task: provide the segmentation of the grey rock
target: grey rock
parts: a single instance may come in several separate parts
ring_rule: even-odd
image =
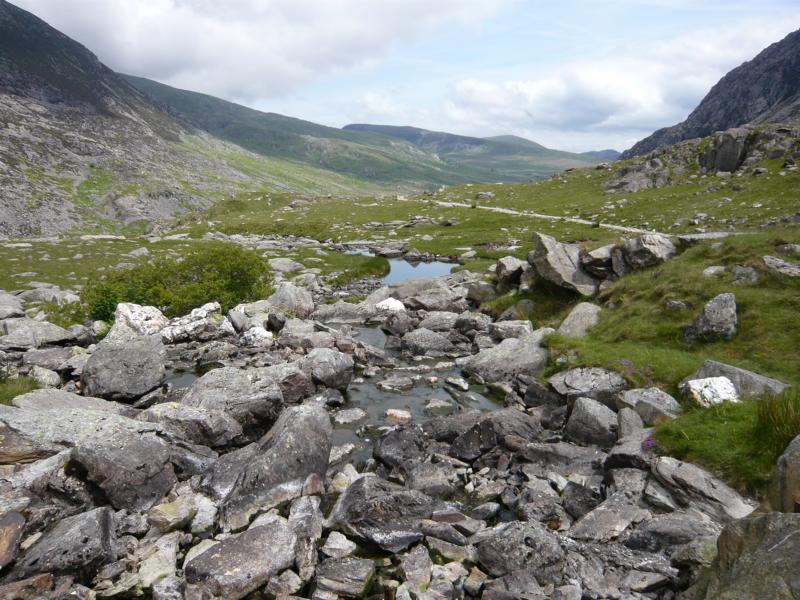
[[[22,409],[46,411],[57,411],[75,409],[81,409],[108,412],[124,416],[131,416],[135,411],[127,405],[88,396],[82,396],[62,390],[48,389],[40,389],[15,397],[10,404]]]
[[[578,398],[575,402],[564,432],[568,438],[579,443],[597,445],[601,447],[609,447],[617,441],[617,432],[618,426],[616,413],[604,405],[590,398]]]
[[[528,320],[510,319],[512,320],[499,321],[488,326],[488,332],[493,339],[499,342],[506,339],[513,338],[521,338],[533,335],[534,331],[531,322]]]
[[[757,285],[760,280],[760,276],[757,270],[751,267],[736,265],[731,268],[731,275],[737,285]]]
[[[608,498],[593,510],[585,515],[573,525],[569,532],[570,537],[579,540],[602,543],[606,543],[618,537],[633,524],[649,517],[649,511],[639,508],[633,500],[626,494],[622,492],[617,492]]]
[[[293,404],[314,394],[316,388],[311,376],[313,372],[313,367],[316,367],[318,375],[327,376],[333,376],[333,373],[327,370],[341,364],[342,360],[337,359],[336,355],[328,356],[324,353],[319,355],[319,360],[313,359],[292,363],[284,363],[262,368],[259,373],[266,378],[271,378],[278,386],[285,403]],[[330,362],[325,358],[331,358]],[[343,377],[347,374],[342,372]]]
[[[707,341],[732,338],[736,332],[738,322],[737,315],[737,308],[735,295],[731,293],[725,293],[717,296],[705,305],[701,313],[692,324],[685,330],[685,338],[689,341]]]
[[[682,506],[690,506],[720,521],[726,521],[743,518],[752,512],[753,508],[738,493],[697,466],[669,457],[659,457],[653,462],[652,473],[658,480]]]
[[[777,257],[771,256],[764,256],[763,261],[767,268],[781,275],[792,278],[800,277],[800,265],[789,262]]]
[[[243,431],[241,425],[234,419],[226,413],[220,411],[191,406],[174,402],[166,402],[154,406],[141,412],[136,418],[142,421],[159,424],[176,435],[190,442],[211,447],[226,446],[241,435]]]
[[[39,348],[43,346],[67,343],[75,339],[75,335],[65,329],[45,321],[41,321],[25,318],[7,318],[0,321],[0,350]]]
[[[720,527],[707,516],[701,513],[683,512],[676,512],[671,514],[657,515],[639,525],[628,537],[624,542],[627,547],[650,552],[657,552],[663,549],[671,550],[698,538],[719,534]]]
[[[487,382],[510,381],[519,375],[527,375],[535,378],[543,371],[548,359],[548,351],[540,346],[540,341],[533,336],[519,338],[511,338],[504,340],[495,347],[482,350],[461,363],[462,370],[469,375],[475,375]]]
[[[605,470],[614,469],[629,468],[646,470],[650,468],[651,461],[655,458],[652,449],[649,445],[649,439],[652,434],[652,429],[639,429],[630,433],[625,437],[621,437],[617,443],[609,450],[608,454],[605,458],[604,466]]]
[[[536,248],[528,255],[528,262],[533,265],[539,275],[544,279],[556,285],[576,291],[585,296],[593,296],[597,290],[597,281],[582,270],[580,262],[580,247],[576,245],[559,243],[553,237],[538,233],[535,237]]]
[[[272,372],[263,368],[249,369],[238,369],[230,367],[224,367],[210,371],[194,382],[181,399],[181,403],[190,406],[225,413],[232,417],[247,431],[262,431],[277,418],[283,403],[283,396]]]
[[[582,268],[590,275],[600,279],[606,279],[614,275],[612,260],[612,253],[615,248],[615,244],[604,246],[592,251],[581,254],[580,258]]]
[[[295,535],[284,519],[275,519],[266,525],[255,527],[235,536],[226,539],[211,547],[185,564],[184,569],[187,586],[187,599],[225,598],[227,600],[238,600],[267,583],[274,576],[293,565],[294,557]]]
[[[784,391],[789,385],[778,380],[730,365],[711,360],[705,360],[697,371],[682,381],[687,381],[712,377],[725,377],[731,381],[739,395],[743,397],[767,393],[772,394],[778,394]]]
[[[342,534],[333,530],[328,536],[325,543],[319,550],[326,556],[332,558],[343,558],[352,555],[357,549],[357,545],[348,539]]]
[[[48,455],[65,448],[71,448],[71,459],[84,468],[88,478],[102,489],[112,506],[132,510],[146,510],[163,497],[177,480],[171,461],[175,458],[175,449],[166,442],[158,426],[130,419],[110,412],[81,409],[63,409],[50,411],[23,409],[0,406],[0,422],[35,447],[43,447]]]
[[[313,380],[327,387],[343,390],[347,388],[353,376],[354,363],[352,358],[348,355],[333,349],[325,348],[315,348],[308,353],[302,361],[302,368],[311,373]]]
[[[452,351],[453,347],[449,339],[442,334],[423,328],[419,328],[404,335],[402,339],[402,348],[408,351],[413,355],[417,356],[428,355],[432,356],[439,355]]]
[[[147,515],[148,523],[162,532],[168,532],[177,529],[182,529],[191,522],[197,512],[197,508],[190,497],[182,496],[173,502],[165,503],[154,506],[148,510]]]
[[[542,525],[534,522],[513,522],[513,523],[501,525],[484,535],[482,541],[476,544],[478,564],[490,575],[500,577],[522,569],[534,573],[538,582],[542,584],[551,582],[556,579],[561,570],[565,556],[556,536]]]
[[[657,388],[644,388],[624,391],[620,394],[617,405],[621,408],[625,407],[633,409],[642,419],[645,424],[653,424],[662,419],[676,419],[682,412],[680,404],[670,395]]]
[[[538,419],[512,408],[488,413],[480,416],[474,425],[459,435],[452,442],[450,453],[463,461],[473,461],[484,453],[503,443],[506,436],[513,436],[525,442],[531,442],[537,440],[542,432]]]
[[[787,447],[777,461],[767,494],[767,503],[772,510],[783,512],[800,512],[800,436],[797,436]]]
[[[141,587],[146,589],[150,588],[158,581],[175,575],[179,540],[181,536],[180,532],[174,532],[158,538],[145,552],[146,558],[140,563],[138,574]]]
[[[336,559],[330,558],[319,564],[316,570],[316,579],[317,589],[326,592],[330,592],[338,596],[361,598],[366,590],[368,584],[373,575],[375,567],[373,560],[351,557]]]
[[[332,430],[329,418],[324,408],[312,404],[286,408],[271,429],[257,443],[223,456],[204,479],[204,486],[215,494],[221,501],[221,521],[234,530],[246,526],[253,514],[300,496],[307,479],[314,476],[323,481],[326,473],[330,451]]]
[[[267,300],[269,304],[278,309],[301,318],[309,318],[314,311],[314,302],[311,294],[307,289],[300,288],[289,282],[282,282],[277,289]]]
[[[345,533],[370,542],[389,552],[397,553],[423,538],[421,520],[430,518],[433,512],[442,508],[442,503],[419,491],[409,490],[383,480],[373,475],[366,475],[353,482],[338,499],[329,518],[331,525],[343,529]]]
[[[288,521],[297,538],[295,546],[295,563],[301,579],[305,581],[310,580],[314,573],[314,569],[318,559],[317,544],[322,535],[323,525],[323,516],[320,510],[320,498],[316,496],[303,496],[294,500],[291,505]]]
[[[511,256],[507,256],[498,260],[496,264],[495,273],[498,283],[498,290],[502,293],[515,289],[519,284],[523,271],[529,266],[526,262]]]
[[[573,474],[590,475],[600,468],[606,458],[606,454],[597,448],[577,446],[566,442],[559,442],[547,443],[533,442],[525,446],[519,453],[522,458],[531,463],[530,467],[539,476],[544,477],[547,473],[554,472],[566,477]]]
[[[569,338],[578,338],[585,337],[592,328],[596,326],[599,321],[599,317],[601,310],[599,306],[590,303],[582,302],[575,306],[558,328],[558,333],[563,336]]]
[[[675,246],[669,238],[660,234],[644,234],[636,238],[625,240],[623,247],[623,253],[627,264],[634,269],[641,269],[651,267],[666,261],[674,256],[677,250]]]
[[[593,367],[580,367],[557,373],[550,377],[548,381],[556,392],[569,401],[582,397],[594,399],[610,407],[614,407],[616,395],[628,387],[627,383],[623,377],[616,372],[601,368]]]
[[[644,428],[644,422],[637,412],[629,408],[620,408],[617,414],[618,432],[618,436],[621,440],[628,436],[636,433],[640,431]]]
[[[102,507],[61,520],[23,555],[17,562],[14,568],[15,575],[20,578],[42,573],[67,574],[76,575],[82,579],[91,578],[99,567],[116,559],[114,548],[115,541],[113,525],[113,512],[107,507]]]
[[[42,388],[58,388],[61,384],[61,378],[59,374],[54,371],[38,366],[32,366],[29,372],[29,376]]]
[[[123,343],[101,343],[88,359],[81,376],[84,392],[88,395],[115,400],[129,401],[140,397],[160,385],[165,375],[165,350],[159,336],[139,336]]]
[[[4,568],[16,559],[18,554],[20,542],[26,525],[26,519],[18,512],[9,512],[0,517],[0,569]]]
[[[538,583],[535,574],[526,569],[522,569],[508,574],[500,578],[489,581],[484,585],[484,589],[481,598],[484,600],[546,600],[548,596],[545,591]]]
[[[497,294],[493,285],[486,281],[478,281],[471,283],[468,287],[467,298],[479,306],[484,303],[494,300],[497,296]]]
[[[426,315],[424,319],[419,323],[419,327],[422,328],[437,332],[450,332],[455,328],[456,322],[459,318],[459,314],[453,312],[441,311],[432,311]]]

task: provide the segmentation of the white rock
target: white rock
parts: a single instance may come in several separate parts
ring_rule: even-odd
[[[389,312],[398,312],[405,311],[405,306],[401,301],[394,298],[388,298],[380,302],[375,305],[378,310]]]
[[[274,338],[273,333],[268,331],[263,326],[256,326],[249,329],[242,334],[241,339],[242,343],[250,347],[269,347],[273,344]]]
[[[321,549],[322,553],[331,558],[343,558],[349,556],[355,552],[357,548],[357,545],[342,534],[336,531],[332,531],[329,535],[324,545]]]
[[[711,377],[709,378],[692,380],[682,383],[680,388],[685,397],[689,398],[695,401],[703,407],[709,407],[721,404],[724,402],[739,402],[739,396],[733,383],[726,377]]]
[[[146,306],[130,303],[119,303],[116,308],[115,315],[115,323],[121,323],[139,335],[146,335],[155,334],[161,332],[163,328],[169,325],[169,320],[158,308],[151,306]]]
[[[398,409],[388,409],[385,414],[387,420],[400,424],[408,423],[412,421],[412,416],[410,412],[406,410]]]

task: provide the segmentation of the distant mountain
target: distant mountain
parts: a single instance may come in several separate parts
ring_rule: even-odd
[[[368,189],[360,182],[333,172],[287,161],[267,159],[189,128],[172,118],[148,97],[104,65],[90,51],[40,19],[6,1],[0,1],[0,236],[48,235],[68,231],[106,231],[131,226],[138,231],[175,214],[206,206],[238,190],[292,190],[325,193]]]
[[[621,153],[619,151],[612,149],[605,149],[603,150],[593,151],[589,151],[581,153],[584,156],[595,158],[602,161],[613,161],[617,160],[621,157]]]
[[[428,152],[433,153],[452,168],[456,168],[471,174],[478,181],[498,181],[517,182],[546,177],[567,168],[585,166],[600,162],[592,157],[549,149],[534,142],[515,136],[501,136],[493,138],[479,138],[423,129],[414,127],[365,124],[351,124],[344,127],[345,131],[374,133],[395,138],[409,142]]]
[[[659,130],[635,145],[623,154],[623,158],[646,154],[654,150],[688,139],[703,137],[715,132],[751,123],[780,123],[800,119],[800,29],[790,34],[781,41],[771,45],[749,61],[732,70],[719,81],[685,121],[677,125]]]

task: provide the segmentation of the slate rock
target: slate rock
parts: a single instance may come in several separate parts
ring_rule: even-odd
[[[617,432],[618,426],[616,413],[604,405],[590,398],[578,398],[575,402],[565,429],[565,435],[570,439],[579,443],[608,447],[614,444],[617,440]]]
[[[81,377],[85,394],[113,400],[130,401],[138,398],[159,386],[165,378],[165,350],[159,336],[138,336],[125,342],[117,343],[101,343],[91,355],[85,365]]]
[[[375,567],[373,560],[353,557],[327,559],[318,565],[316,571],[316,581],[317,589],[340,596],[355,598],[362,598],[368,584],[373,575]]]
[[[241,435],[243,431],[241,425],[225,412],[190,406],[174,402],[161,403],[141,412],[136,418],[142,421],[159,424],[179,437],[193,443],[213,447],[226,446]]]

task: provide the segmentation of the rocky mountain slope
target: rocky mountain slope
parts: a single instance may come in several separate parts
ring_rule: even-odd
[[[765,49],[754,58],[731,71],[720,80],[685,121],[677,125],[659,130],[635,145],[623,154],[623,158],[646,154],[654,150],[688,139],[703,137],[712,133],[746,124],[775,123],[791,122],[800,118],[800,29]]]
[[[351,124],[344,127],[346,131],[369,132],[407,141],[426,151],[434,154],[447,164],[471,174],[474,181],[493,182],[497,181],[516,182],[542,178],[567,168],[586,166],[600,162],[596,157],[548,149],[537,143],[515,136],[499,136],[491,138],[478,138],[410,127],[364,124]]]
[[[174,120],[143,94],[101,63],[91,52],[33,15],[3,0],[0,4],[0,213],[0,237],[50,234],[71,230],[110,230],[136,223],[139,228],[181,212],[206,206],[240,188],[331,192],[364,189],[360,183],[328,171],[279,160],[269,160],[191,129]]]

